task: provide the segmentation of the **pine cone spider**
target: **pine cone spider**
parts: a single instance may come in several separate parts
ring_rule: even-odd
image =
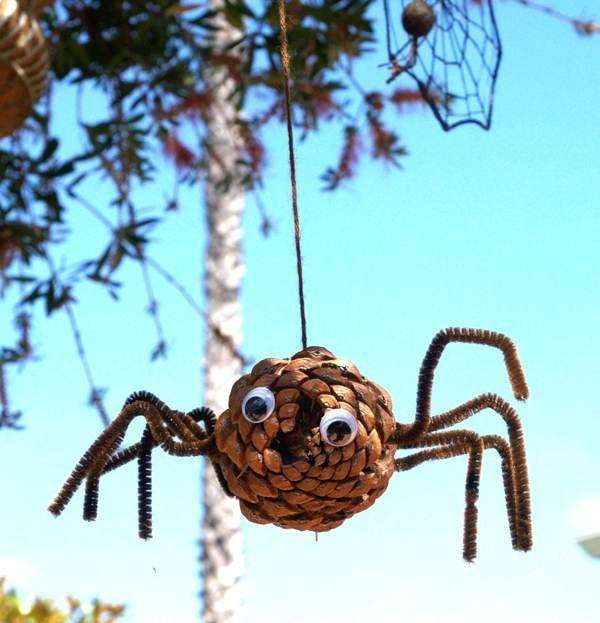
[[[238,498],[242,512],[250,521],[315,532],[331,530],[356,513],[368,508],[385,490],[394,471],[407,471],[427,461],[468,455],[463,546],[463,559],[473,561],[476,555],[478,490],[484,450],[493,449],[500,454],[510,536],[514,550],[528,551],[532,544],[530,497],[523,434],[518,414],[499,396],[486,392],[447,412],[432,416],[430,412],[434,372],[446,345],[455,342],[489,345],[502,351],[514,395],[519,401],[528,398],[527,385],[514,343],[502,334],[484,330],[451,328],[439,332],[432,341],[422,363],[418,382],[416,415],[413,424],[400,424],[393,419],[391,398],[383,388],[365,378],[350,361],[339,359],[322,347],[310,347],[287,359],[266,359],[256,364],[250,373],[240,377],[231,390],[228,409],[217,419],[211,409],[203,408],[184,413],[171,409],[149,392],[136,392],[129,397],[120,413],[85,453],[48,509],[59,516],[85,478],[84,520],[96,519],[100,476],[137,458],[138,464],[138,496],[139,536],[145,539],[151,537],[151,451],[159,444],[167,453],[179,456],[205,456],[212,462],[225,493]],[[507,424],[509,442],[496,435],[480,435],[465,429],[445,430],[488,408],[498,413]],[[132,418],[143,415],[147,425],[140,442],[118,451]],[[398,449],[421,449],[412,455],[394,458]]]

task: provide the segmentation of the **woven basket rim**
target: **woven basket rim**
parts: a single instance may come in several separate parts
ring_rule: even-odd
[[[7,70],[8,87],[5,91],[9,100],[11,89],[17,99],[4,113],[2,136],[7,136],[20,126],[46,88],[49,65],[48,51],[41,27],[34,15],[29,13],[15,0],[0,0],[0,62]],[[28,97],[18,95],[23,86]],[[10,80],[14,81],[14,89],[10,85]]]

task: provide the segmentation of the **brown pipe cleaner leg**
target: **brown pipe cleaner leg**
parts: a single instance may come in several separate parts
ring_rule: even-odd
[[[102,475],[126,464],[135,459],[139,459],[142,452],[142,444],[139,442],[134,444],[114,455],[110,459],[106,464],[103,470]],[[229,497],[233,497],[226,480],[218,463],[213,461],[212,464],[218,479],[224,491]],[[153,438],[152,443],[154,449],[158,444]]]
[[[465,492],[465,503],[463,545],[463,558],[468,562],[474,561],[477,551],[477,520],[478,510],[476,505],[479,495],[479,486],[483,454],[485,443],[484,438],[471,431],[460,430],[428,435],[419,440],[403,444],[402,448],[412,448],[438,446],[395,460],[395,467],[397,471],[407,471],[426,461],[455,457],[464,454],[469,454]]]
[[[138,459],[138,531],[139,537],[146,540],[152,537],[152,484],[151,480],[152,474],[152,459],[153,439],[150,430],[146,426],[140,443],[141,449]]]
[[[212,410],[206,407],[202,407],[194,410],[186,414],[182,414],[182,419],[191,431],[198,431],[196,434],[197,438],[205,438],[213,435],[216,422],[216,415]],[[134,459],[139,459],[143,450],[140,441],[115,454],[109,459],[104,468],[102,474],[103,475],[129,462]],[[219,466],[218,462],[212,462],[216,475],[225,493],[231,497],[233,496]],[[206,433],[198,426],[197,422],[204,422],[206,429]],[[159,444],[152,437],[152,448]]]
[[[515,488],[516,517],[517,549],[527,551],[532,548],[531,502],[525,445],[521,422],[517,413],[509,404],[496,394],[487,393],[476,397],[456,408],[431,418],[429,430],[434,431],[449,427],[461,422],[487,408],[494,410],[502,417],[507,426],[510,443],[511,462],[514,470]]]
[[[412,425],[400,427],[399,432],[404,436],[414,438],[428,431],[430,421],[431,397],[434,374],[444,349],[450,342],[457,342],[487,345],[500,349],[503,353],[506,367],[515,397],[520,400],[528,397],[529,393],[523,370],[518,355],[515,344],[505,335],[491,331],[478,329],[447,328],[439,332],[433,339],[427,351],[422,363],[419,375],[417,394],[417,403],[415,421]]]
[[[67,479],[56,498],[48,508],[51,513],[57,516],[62,512],[83,480],[90,465],[103,450],[107,443],[112,442],[112,429],[109,425],[83,455]]]
[[[500,455],[502,462],[502,471],[508,520],[513,548],[522,549],[517,546],[516,525],[517,519],[516,514],[514,472],[512,466],[512,460],[509,447],[505,440],[495,435],[487,435],[482,437],[485,449],[495,449]],[[462,443],[458,441],[448,445],[417,453],[396,460],[396,469],[400,471],[406,471],[426,461],[453,457],[469,453],[472,446],[468,443]],[[424,445],[436,445],[444,441],[436,435],[428,435]]]
[[[141,442],[138,442],[112,455],[106,464],[101,475],[104,475],[111,471],[128,463],[135,459],[137,459],[142,451],[142,446]],[[159,445],[157,441],[152,438],[153,447],[157,447]]]
[[[126,429],[133,418],[141,415],[145,418],[153,438],[168,453],[177,456],[189,456],[210,455],[215,451],[213,437],[190,441],[176,441],[165,422],[165,419],[187,436],[191,433],[182,423],[176,412],[171,411],[166,419],[158,407],[148,402],[139,401],[127,404],[111,425],[105,430],[83,456],[48,509],[55,515],[60,514],[75,492],[84,478],[88,478],[86,498],[88,502],[88,518],[94,518],[97,504],[98,479],[110,457],[120,444]]]
[[[146,540],[152,537],[152,489],[151,476],[152,470],[151,453],[155,443],[149,429],[146,426],[141,442],[137,444],[138,474],[138,529],[139,537]],[[206,439],[207,435],[196,422],[204,420],[209,436],[214,430],[214,423],[216,418],[212,410],[205,408],[192,410],[188,415],[177,412],[184,429],[176,424],[173,428],[172,432],[176,431],[180,436],[187,440],[191,436],[192,440]],[[154,396],[146,392],[146,398],[151,397],[155,406],[160,407],[161,402]],[[132,396],[134,402],[140,393]],[[174,418],[173,424],[178,423],[178,418]],[[107,471],[108,463],[103,472]],[[166,412],[170,410],[165,407]]]
[[[519,521],[519,517],[517,509],[517,492],[515,484],[515,473],[512,456],[509,444],[501,437],[494,435],[487,435],[482,437],[485,449],[495,449],[501,457],[501,466],[508,522],[512,545],[513,549],[521,551],[527,551],[520,539],[517,528]]]
[[[206,407],[195,409],[186,414],[181,414],[182,419],[190,431],[194,433],[197,441],[213,436],[216,419],[215,413],[210,409]],[[139,442],[126,448],[111,456],[103,471],[103,475],[113,470],[126,464],[132,460],[138,458],[141,451],[141,443]],[[204,422],[206,429],[206,433],[198,424],[198,422]],[[153,438],[153,448],[160,444]]]
[[[145,402],[151,404],[159,411],[171,433],[178,436],[183,441],[195,441],[206,438],[206,434],[192,421],[184,414],[169,407],[155,395],[145,390],[132,393],[125,402],[124,407],[135,402]],[[185,417],[188,421],[182,421]]]
[[[122,442],[125,434],[125,429],[116,429],[114,439],[107,445],[96,460],[92,462],[88,470],[86,481],[83,509],[83,519],[86,521],[94,521],[97,516],[99,489],[99,483],[100,475],[98,472],[98,464],[104,456],[108,456],[117,449]]]

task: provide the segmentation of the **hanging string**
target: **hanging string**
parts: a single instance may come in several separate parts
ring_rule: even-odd
[[[296,165],[292,117],[291,92],[290,82],[291,82],[290,60],[288,46],[286,9],[284,0],[278,0],[278,6],[280,29],[280,51],[283,69],[285,104],[285,113],[287,125],[289,159],[292,200],[297,275],[298,279],[298,290],[300,309],[302,344],[303,348],[307,348],[307,338],[302,259],[301,248],[301,235],[297,195]]]

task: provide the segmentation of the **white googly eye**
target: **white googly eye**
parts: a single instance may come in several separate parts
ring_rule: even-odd
[[[320,428],[321,438],[328,444],[339,447],[348,445],[353,441],[357,433],[357,425],[356,418],[349,412],[343,409],[332,409],[327,411],[320,421]]]
[[[245,419],[252,423],[259,423],[265,420],[272,414],[275,409],[275,398],[273,393],[266,387],[257,387],[249,392],[244,398],[242,404],[242,412]]]

